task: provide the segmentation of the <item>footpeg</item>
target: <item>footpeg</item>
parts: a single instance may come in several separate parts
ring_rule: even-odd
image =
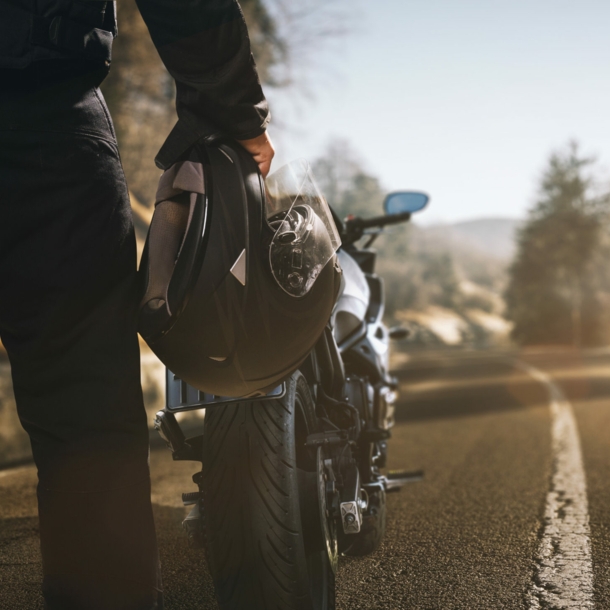
[[[390,339],[395,340],[403,340],[409,337],[412,331],[401,326],[395,326],[389,329],[389,335]]]
[[[422,469],[417,471],[391,471],[386,475],[380,478],[387,492],[395,492],[400,490],[404,486],[409,483],[420,481],[424,478],[424,473]]]
[[[198,501],[202,499],[202,492],[189,492],[182,494],[182,499],[184,506],[194,505],[198,503]]]
[[[154,424],[155,429],[166,443],[169,449],[174,453],[181,451],[185,446],[186,439],[173,413],[168,413],[162,410],[156,413]]]

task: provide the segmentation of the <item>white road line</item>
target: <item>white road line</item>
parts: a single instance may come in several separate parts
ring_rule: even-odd
[[[555,382],[543,372],[517,359],[513,364],[547,387],[549,393],[552,423],[552,442],[553,462],[550,489],[547,495],[542,537],[536,559],[536,571],[528,595],[529,609],[571,609],[588,610],[594,608],[593,593],[593,575],[586,481],[577,426],[572,408]]]

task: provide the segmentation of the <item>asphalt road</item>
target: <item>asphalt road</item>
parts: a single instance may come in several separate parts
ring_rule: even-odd
[[[585,524],[585,560],[553,543],[557,566],[575,567],[576,582],[567,584],[561,602],[534,604],[532,591],[545,586],[540,579],[540,548],[550,524],[545,517],[559,450],[553,439],[555,429],[548,386],[519,363],[515,354],[460,352],[431,352],[412,358],[400,366],[401,395],[389,459],[391,469],[425,469],[425,479],[388,497],[388,529],[381,550],[366,558],[341,558],[338,579],[337,609],[439,610],[460,609],[585,608],[610,609],[610,352],[541,351],[518,355],[519,360],[545,372],[556,383],[571,406],[580,440],[588,504],[580,522]],[[192,610],[217,608],[202,552],[188,549],[180,525],[185,513],[180,501],[180,492],[195,490],[190,480],[195,464],[173,463],[168,452],[159,448],[152,453],[153,494],[167,595],[167,610]],[[42,609],[38,588],[40,578],[33,468],[28,466],[0,473],[0,609]],[[578,576],[592,570],[592,589],[589,597]]]

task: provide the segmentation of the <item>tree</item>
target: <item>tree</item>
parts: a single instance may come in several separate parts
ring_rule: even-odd
[[[381,204],[385,195],[385,191],[381,186],[379,180],[364,169],[364,163],[347,140],[340,139],[330,141],[323,154],[312,163],[312,170],[317,182],[328,202],[341,219],[351,214],[364,217],[377,215],[381,213]]]
[[[607,223],[606,198],[593,196],[595,182],[588,171],[595,160],[581,156],[576,143],[571,143],[566,149],[553,154],[541,179],[538,201],[530,212],[528,221],[519,234],[517,255],[509,271],[509,283],[506,293],[507,317],[514,322],[513,338],[521,344],[544,343],[570,343],[575,346],[602,342],[606,325],[603,303],[607,294],[604,265],[600,265],[600,252],[604,249],[603,230]]]
[[[378,255],[377,270],[386,280],[386,313],[391,319],[398,310],[407,308],[424,309],[430,305],[436,305],[456,310],[462,308],[463,296],[460,290],[458,273],[449,252],[436,251],[413,253],[409,247],[409,225],[403,224],[388,228],[375,244]],[[314,175],[326,199],[341,219],[349,215],[361,216],[365,218],[382,214],[382,203],[386,193],[377,178],[366,171],[364,163],[347,140],[333,140],[327,146],[323,155],[313,162],[312,168]]]

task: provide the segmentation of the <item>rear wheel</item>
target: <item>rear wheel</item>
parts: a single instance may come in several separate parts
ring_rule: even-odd
[[[318,455],[307,450],[305,444],[306,436],[316,430],[315,409],[306,379],[297,371],[289,381],[286,396],[279,400],[254,402],[209,409],[205,416],[202,484],[207,557],[220,608],[224,610],[260,610],[272,608],[307,610],[334,610],[334,569],[336,562],[336,539],[333,524],[319,520],[325,512],[319,501],[320,461]]]

